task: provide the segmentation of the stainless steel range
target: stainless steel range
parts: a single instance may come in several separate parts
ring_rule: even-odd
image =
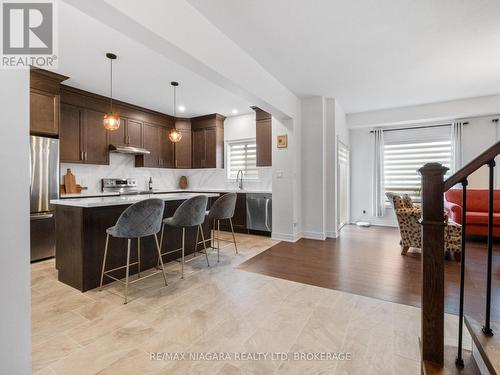
[[[102,192],[109,192],[118,193],[121,195],[148,194],[152,192],[148,190],[140,189],[137,186],[137,179],[133,178],[104,178],[101,180]]]

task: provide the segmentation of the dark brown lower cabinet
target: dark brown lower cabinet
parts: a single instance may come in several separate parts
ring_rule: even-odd
[[[58,272],[58,280],[83,292],[99,286],[103,255],[106,237],[105,229],[114,225],[121,214],[128,206],[124,205],[89,208],[74,207],[58,205],[56,209],[56,268]],[[106,268],[110,269],[126,265],[126,256],[127,240],[119,238],[110,238]],[[143,270],[156,267],[158,256],[154,236],[141,238],[141,266]],[[182,229],[166,226],[161,253],[180,248],[182,243]],[[186,256],[194,251],[197,228],[193,227],[186,230],[185,242],[185,250]],[[165,204],[164,217],[171,217],[182,201],[167,201]],[[133,240],[131,248],[131,263],[137,262],[137,240]],[[176,252],[163,257],[164,263],[176,259],[180,256],[180,252]],[[205,239],[210,237],[208,223],[203,223]],[[125,269],[115,271],[115,277],[121,278],[125,277]],[[137,265],[130,266],[130,275],[137,274]],[[105,276],[104,283],[108,283],[113,281]]]
[[[246,193],[237,193],[237,197],[234,215],[232,219],[234,231],[241,233],[247,233],[246,222]],[[230,225],[229,220],[222,220],[220,223],[220,229],[226,231],[230,231],[231,229]],[[221,196],[225,194],[224,192]]]

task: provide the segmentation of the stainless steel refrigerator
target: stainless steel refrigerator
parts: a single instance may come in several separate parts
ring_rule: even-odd
[[[30,222],[31,244],[31,262],[54,256],[55,254],[55,218],[53,207],[50,203],[50,199],[57,199],[59,196],[59,140],[45,137],[31,136],[30,141],[31,184],[30,185]]]

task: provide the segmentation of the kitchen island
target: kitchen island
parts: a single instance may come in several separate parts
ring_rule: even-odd
[[[107,196],[91,198],[79,198],[51,200],[51,204],[55,205],[56,221],[56,251],[55,262],[58,273],[58,280],[83,292],[99,286],[106,235],[106,229],[114,225],[122,212],[129,206],[141,200],[152,198],[157,198],[165,201],[164,217],[169,217],[173,215],[177,207],[184,201],[197,195],[207,195],[210,205],[220,194],[178,193],[167,194],[154,194],[118,196]],[[127,243],[126,239],[110,238],[106,268],[110,269],[126,265],[126,253]],[[141,271],[157,266],[157,254],[154,237],[141,238]],[[182,230],[166,226],[162,248],[162,253],[181,247]],[[186,229],[186,242],[185,255],[194,253],[196,238],[196,227]],[[132,242],[131,255],[131,263],[137,262],[137,240]],[[180,251],[163,257],[164,262],[180,257]],[[209,223],[205,222],[202,227],[206,238],[210,237]],[[116,271],[115,277],[125,277],[125,269]],[[130,266],[130,275],[137,273],[137,265]],[[105,278],[104,283],[110,283],[111,279]],[[198,249],[204,248],[200,243]]]

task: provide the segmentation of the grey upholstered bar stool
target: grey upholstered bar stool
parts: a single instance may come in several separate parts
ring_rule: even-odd
[[[160,250],[162,247],[165,224],[172,227],[182,228],[182,246],[183,247],[162,253],[160,251],[160,262],[162,257],[162,256],[176,252],[181,251],[181,278],[184,278],[185,250],[185,229],[189,227],[197,227],[198,232],[201,228],[202,238],[204,239],[203,229],[201,226],[204,221],[208,198],[204,195],[200,195],[191,198],[182,203],[176,210],[173,216],[163,220],[162,232],[160,242]],[[206,250],[205,242],[204,241],[205,255],[208,267],[209,265],[208,256]]]
[[[214,242],[217,241],[217,257],[219,263],[220,257],[220,220],[229,220],[236,254],[238,250],[236,242],[232,220],[234,214],[237,196],[237,193],[229,193],[223,195],[217,199],[208,212],[206,212],[206,216],[213,225],[211,237],[209,240],[212,244],[211,248],[214,248]],[[222,247],[222,248],[233,245],[230,243]],[[217,236],[215,236],[215,232],[217,229]]]
[[[107,229],[106,234],[107,232],[102,268],[100,283],[100,291],[102,287],[104,275],[112,279],[123,283],[124,282],[108,273],[121,269],[126,268],[124,302],[127,303],[127,297],[129,281],[129,266],[138,264],[138,279],[129,283],[134,283],[138,281],[162,272],[165,283],[167,286],[167,280],[164,272],[163,263],[161,261],[161,271],[155,272],[141,278],[140,275],[140,241],[141,237],[154,236],[156,244],[158,255],[161,253],[158,241],[157,234],[160,230],[163,216],[164,204],[163,200],[159,199],[148,199],[138,202],[127,208],[120,216],[114,226]],[[109,239],[110,236],[117,238],[127,238],[127,261],[126,265],[105,271]],[[138,242],[138,261],[130,264],[130,258],[131,240],[137,238]]]

